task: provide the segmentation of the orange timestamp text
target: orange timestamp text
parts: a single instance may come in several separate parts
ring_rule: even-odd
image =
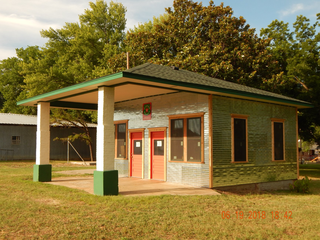
[[[273,211],[269,212],[263,211],[247,211],[249,212],[237,211],[233,212],[229,211],[222,211],[221,214],[222,219],[265,219],[268,217],[266,216],[271,216],[272,219],[288,219],[288,220],[292,219],[292,211],[282,211],[284,212],[278,211]]]

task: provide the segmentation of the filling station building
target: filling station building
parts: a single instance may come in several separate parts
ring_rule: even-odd
[[[97,143],[97,168],[94,174],[94,193],[98,195],[118,194],[118,177],[133,177],[145,179],[153,179],[190,185],[198,187],[215,188],[248,185],[281,188],[287,186],[298,177],[298,150],[297,146],[298,134],[298,109],[313,107],[309,103],[277,94],[209,77],[177,68],[146,63],[142,65],[114,74],[53,91],[18,102],[19,106],[38,106],[36,163],[34,167],[34,181],[51,181],[51,167],[49,163],[50,135],[49,122],[50,108],[58,108],[92,110],[98,110]]]

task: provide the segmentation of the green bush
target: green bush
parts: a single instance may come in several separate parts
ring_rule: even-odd
[[[290,189],[293,191],[295,191],[299,193],[307,193],[311,192],[309,190],[309,185],[311,180],[306,176],[306,178],[304,178],[301,180],[297,180],[293,183],[295,184],[290,184]]]

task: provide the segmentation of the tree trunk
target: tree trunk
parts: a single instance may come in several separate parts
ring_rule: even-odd
[[[93,162],[93,155],[92,146],[92,142],[89,143],[90,154],[91,162]]]
[[[86,123],[85,126],[85,130],[86,134],[90,140],[89,144],[87,145],[89,145],[90,155],[91,162],[93,162],[93,150],[91,138],[88,126],[87,125]]]

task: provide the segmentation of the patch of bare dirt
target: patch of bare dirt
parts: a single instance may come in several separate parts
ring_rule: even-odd
[[[61,201],[54,199],[47,198],[43,198],[41,199],[35,199],[36,202],[43,204],[56,206],[61,204]]]

